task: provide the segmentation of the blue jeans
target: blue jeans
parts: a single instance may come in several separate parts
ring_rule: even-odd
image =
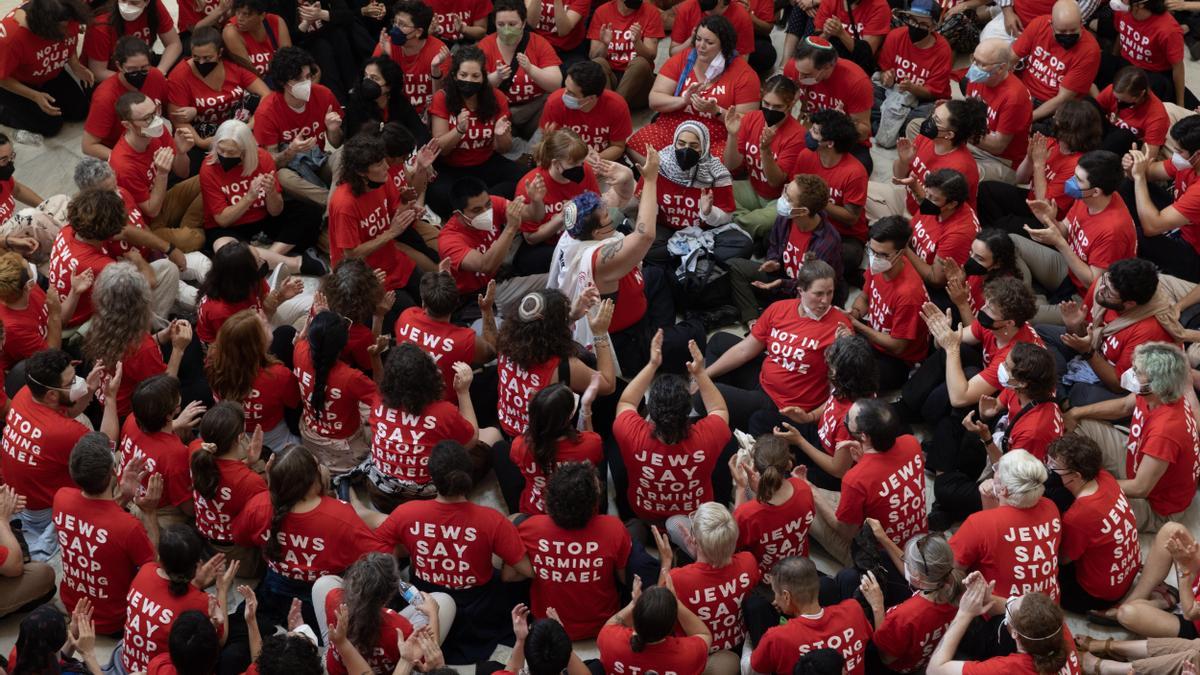
[[[18,517],[22,526],[22,533],[28,546],[32,561],[44,562],[55,555],[59,549],[56,529],[53,524],[51,508],[37,510],[26,510],[19,513]]]

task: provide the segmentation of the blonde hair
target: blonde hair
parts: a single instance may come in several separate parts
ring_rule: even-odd
[[[0,255],[0,300],[9,301],[18,299],[23,293],[25,285],[31,277],[27,262],[16,252],[6,252]]]
[[[588,148],[586,144],[572,129],[560,128],[545,135],[534,151],[533,156],[536,163],[541,169],[547,169],[554,160],[578,162],[583,160],[588,154]]]
[[[738,537],[738,527],[731,514],[725,506],[714,502],[707,502],[700,505],[691,516],[692,537],[700,551],[704,553],[710,564],[716,567],[722,567],[729,564],[736,548]]]
[[[102,361],[111,369],[138,345],[150,328],[152,312],[150,306],[150,285],[145,277],[132,263],[118,262],[105,267],[95,281],[92,293],[94,312],[89,330],[84,341],[84,354],[93,361]]]
[[[1008,494],[1007,503],[1018,508],[1028,508],[1037,503],[1044,493],[1044,484],[1048,477],[1048,473],[1044,464],[1024,449],[1014,449],[1004,454],[998,463],[995,473],[995,482],[1005,488]]]
[[[249,126],[241,121],[231,119],[221,123],[218,127],[212,139],[212,144],[206,162],[212,164],[218,163],[218,146],[221,141],[229,140],[238,144],[242,152],[242,177],[251,176],[258,169],[258,144]]]

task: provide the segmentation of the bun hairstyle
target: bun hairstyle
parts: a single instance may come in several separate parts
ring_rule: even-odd
[[[216,461],[217,457],[226,455],[236,449],[245,429],[245,415],[241,406],[229,401],[222,401],[210,408],[202,417],[199,427],[199,433],[203,444],[191,454],[190,466],[194,492],[209,500],[215,498],[220,480],[220,474]]]
[[[962,583],[963,573],[955,568],[953,553],[944,536],[936,533],[927,533],[912,537],[905,546],[905,564],[909,573],[929,588],[921,589],[931,593],[933,602],[941,604],[956,602],[963,590]]]
[[[763,434],[756,439],[752,452],[754,470],[759,476],[758,484],[755,493],[757,501],[764,503],[769,502],[783,485],[789,476],[793,463],[791,451],[786,441],[771,434]]]
[[[555,383],[541,390],[533,397],[529,407],[529,423],[524,435],[525,441],[532,451],[535,460],[543,475],[548,479],[555,469],[559,438],[566,437],[571,444],[578,440],[579,434],[572,423],[577,403],[577,396],[565,383]]]
[[[642,592],[633,609],[633,633],[630,639],[631,650],[636,653],[643,652],[647,645],[663,640],[673,631],[677,618],[678,605],[674,594],[662,586],[654,586]]]
[[[576,162],[581,161],[587,157],[588,147],[575,131],[568,128],[558,128],[543,136],[542,140],[534,149],[533,158],[538,167],[546,170],[554,160]]]
[[[1036,671],[1041,675],[1051,675],[1060,671],[1067,662],[1068,654],[1063,631],[1064,614],[1061,608],[1045,594],[1037,592],[1023,594],[1016,610],[1007,617],[1018,645],[1032,658]]]
[[[466,448],[455,441],[443,440],[436,445],[431,452],[429,462],[429,473],[439,496],[446,497],[456,497],[467,496],[475,486],[472,476],[472,463]]]

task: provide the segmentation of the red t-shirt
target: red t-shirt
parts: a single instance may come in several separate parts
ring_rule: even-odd
[[[839,110],[851,116],[871,109],[874,105],[873,92],[870,80],[862,68],[848,59],[839,58],[830,77],[813,85],[798,84],[799,90],[797,99],[803,101],[806,109],[812,111],[827,109]],[[793,58],[784,66],[783,75],[798,81],[798,72]]]
[[[438,239],[440,255],[452,262],[452,271],[460,296],[483,290],[494,275],[462,270],[462,262],[471,251],[486,252],[498,238],[506,220],[508,200],[502,197],[491,195],[492,209],[493,229],[489,231],[478,230],[464,223],[460,215],[455,213],[444,226]]]
[[[862,163],[849,153],[845,153],[834,166],[827,168],[822,165],[818,153],[804,149],[797,158],[793,174],[811,174],[819,176],[825,180],[829,190],[831,203],[840,206],[859,206],[860,214],[855,224],[849,227],[831,219],[831,223],[843,238],[848,237],[864,243],[868,232],[865,207],[869,177]]]
[[[1137,234],[1129,211],[1120,195],[1114,193],[1111,200],[1104,210],[1095,214],[1090,213],[1088,206],[1081,200],[1074,203],[1064,219],[1068,227],[1067,237],[1072,249],[1081,260],[1091,266],[1106,269],[1118,260],[1135,257],[1137,253]],[[1086,287],[1070,271],[1069,276],[1082,295]]]
[[[832,307],[817,321],[807,315],[799,299],[777,301],[768,306],[749,333],[763,344],[765,357],[760,372],[760,383],[764,391],[779,407],[798,406],[806,410],[818,407],[829,396],[828,370],[823,353],[833,343],[838,325],[852,326],[849,317],[840,309]]]
[[[547,480],[524,435],[520,435],[513,439],[510,450],[510,459],[519,468],[525,479],[525,484],[520,497],[520,512],[527,514],[545,514],[545,491]],[[574,441],[567,438],[559,439],[556,445],[554,467],[569,462],[587,461],[598,468],[605,457],[600,434],[590,431],[579,432],[578,438]]]
[[[611,40],[607,44],[607,60],[613,70],[619,72],[624,72],[636,54],[633,36],[629,29],[635,23],[640,24],[642,38],[661,39],[665,36],[661,10],[653,4],[644,3],[636,10],[627,15],[623,14],[616,1],[611,0],[596,7],[590,20],[587,37],[591,40],[599,42],[601,38],[601,30],[606,24],[612,29]]]
[[[867,0],[859,3],[854,7],[853,22],[844,0],[837,0],[833,2],[825,2],[821,3],[814,21],[815,26],[823,27],[828,18],[837,18],[851,35],[862,36],[875,36],[888,35],[891,28],[892,11],[886,0]],[[881,70],[886,69],[880,60]]]
[[[719,417],[709,415],[691,425],[686,440],[668,446],[653,435],[653,425],[631,409],[619,414],[613,426],[613,435],[618,444],[629,475],[628,498],[634,513],[645,520],[662,520],[673,515],[688,515],[703,503],[713,500],[712,471],[731,435],[728,423]]]
[[[1173,180],[1173,186],[1174,208],[1189,220],[1188,224],[1180,228],[1180,234],[1195,250],[1200,251],[1200,189],[1190,191],[1188,188],[1199,183],[1195,172],[1191,168],[1181,171],[1175,168],[1171,162],[1163,162],[1164,169]]]
[[[267,491],[268,487],[262,475],[255,472],[240,459],[217,459],[216,463],[220,476],[215,494],[212,499],[208,499],[193,490],[196,527],[200,534],[210,541],[229,543],[233,541],[233,520],[242,512],[249,501],[256,496]]]
[[[657,182],[658,211],[657,225],[672,230],[678,230],[701,223],[699,203],[702,190],[700,187],[689,187],[677,184],[668,178]],[[730,213],[736,208],[732,184],[711,188],[714,206]],[[643,183],[640,178],[635,193],[640,196]]]
[[[1027,342],[1044,347],[1044,343],[1033,328],[1028,324],[1023,325],[1008,343],[1003,346],[999,345],[994,332],[983,328],[977,320],[971,324],[970,330],[975,339],[982,345],[984,368],[979,374],[988,384],[997,389],[1001,388],[998,372],[1000,366],[1004,361],[1012,347],[1019,342]]]
[[[618,282],[613,314],[609,329],[611,333],[617,333],[632,326],[642,319],[646,312],[648,303],[645,293],[645,283],[641,266],[635,267],[623,276]],[[596,248],[593,253],[593,270],[600,252],[602,248]]]
[[[1006,656],[995,657],[982,661],[969,661],[964,663],[962,669],[963,675],[1041,675],[1030,656],[1024,653],[1017,653]],[[1058,675],[1080,675],[1084,672],[1068,626],[1064,622],[1062,634],[1064,648],[1067,653],[1067,663],[1058,671]]]
[[[915,154],[910,166],[910,176],[924,184],[930,173],[943,169],[951,169],[960,173],[967,181],[969,188],[968,204],[975,206],[979,179],[978,166],[970,150],[965,145],[957,147],[945,154],[938,154],[934,141],[924,136],[918,136],[913,142]],[[909,213],[918,214],[918,205],[910,190],[906,192],[906,203]]]
[[[413,573],[424,582],[454,589],[467,589],[481,586],[489,582],[493,575],[492,556],[497,554],[507,565],[516,565],[527,555],[516,527],[497,510],[465,501],[450,503],[431,500],[408,502],[397,507],[376,531],[375,536],[390,548],[402,544],[411,558]]]
[[[394,669],[400,658],[398,639],[412,635],[414,629],[409,620],[388,607],[380,609],[379,630],[379,638],[372,647],[369,654],[360,654],[367,662],[373,672],[389,672]],[[328,675],[347,675],[347,671],[335,644],[330,643],[325,655],[325,664]],[[344,600],[344,589],[335,588],[325,595],[325,612],[327,617],[334,619],[338,607]],[[331,627],[337,622],[335,620],[330,622]]]
[[[527,71],[518,65],[514,65],[511,85],[504,92],[511,106],[534,100],[547,92],[537,85]],[[548,38],[538,33],[530,32],[528,43],[523,52],[530,60],[532,66],[542,68],[560,66],[562,62]],[[484,37],[477,45],[485,55],[488,73],[494,72],[506,65],[512,65],[515,61],[506,60],[500,52],[497,34],[493,33]],[[553,3],[546,3],[542,5],[553,15]],[[581,19],[575,30],[582,30],[585,20]]]
[[[873,632],[871,624],[856,599],[848,599],[838,604],[822,608],[817,615],[795,617],[780,625],[768,629],[751,655],[751,668],[758,673],[791,673],[800,656],[813,650],[827,648],[837,651],[843,658],[845,675],[865,675],[864,657]]]
[[[58,291],[60,297],[66,298],[72,288],[71,276],[80,274],[89,269],[98,277],[103,268],[116,261],[100,248],[76,239],[73,228],[66,224],[59,232],[52,247],[49,266],[49,285]],[[64,326],[75,327],[92,317],[93,311],[91,296],[91,288],[79,297],[74,315],[64,322]]]
[[[0,23],[0,79],[13,79],[24,84],[36,87],[58,76],[66,66],[71,56],[77,53],[80,23],[73,21],[68,22],[62,40],[48,40],[36,35],[16,20],[14,8]]]
[[[404,91],[417,115],[423,115],[428,108],[434,93],[434,81],[432,75],[432,61],[446,45],[443,41],[429,35],[419,51],[411,55],[407,54],[402,47],[392,46],[390,58],[399,65],[404,74]],[[449,75],[451,60],[447,58],[438,69],[443,79]],[[373,56],[382,56],[382,47],[376,46]]]
[[[597,644],[600,654],[600,660],[606,673],[644,673],[650,671],[674,675],[701,675],[706,668],[708,657],[708,647],[700,636],[681,637],[669,636],[660,642],[646,645],[642,651],[634,652],[630,645],[633,629],[623,625],[611,624],[603,627],[597,637]]]
[[[934,603],[921,592],[916,592],[913,596],[903,602],[888,609],[883,623],[873,636],[873,640],[880,652],[895,659],[888,665],[889,670],[904,673],[921,671],[944,633],[946,628],[957,612],[957,605],[950,603]]]
[[[235,29],[243,40],[248,59],[256,74],[261,78],[265,78],[269,71],[269,65],[276,51],[276,47],[269,35],[265,35],[261,41],[256,38],[253,33],[240,30],[236,17],[231,17],[227,24]],[[281,33],[282,17],[272,13],[265,13],[263,17],[264,29],[272,31],[276,38]]]
[[[971,244],[980,229],[978,217],[974,208],[969,203],[961,205],[944,220],[939,216],[921,214],[914,217],[912,223],[913,233],[910,245],[914,251],[926,264],[933,265],[937,258],[953,259],[961,265],[965,263],[970,254]]]
[[[409,342],[418,346],[433,358],[444,376],[446,401],[457,402],[457,396],[453,388],[454,374],[453,366],[455,362],[462,362],[470,365],[474,362],[477,336],[472,329],[447,322],[433,320],[422,307],[410,307],[401,313],[394,326],[394,334],[398,342]]]
[[[141,341],[127,352],[122,362],[123,372],[121,384],[118,390],[118,415],[123,418],[132,412],[132,397],[138,383],[144,380],[167,371],[159,345],[154,335],[146,333]],[[102,379],[102,384],[95,396],[102,406],[105,400],[105,390],[111,377],[107,376]]]
[[[1007,76],[999,84],[992,86],[975,83],[968,84],[967,95],[981,100],[987,104],[988,132],[1012,135],[1008,145],[999,156],[1009,160],[1017,167],[1027,154],[1033,108],[1029,91],[1018,77]]]
[[[210,596],[205,592],[189,584],[184,594],[180,596],[173,596],[169,590],[169,582],[158,573],[160,566],[157,562],[150,562],[141,567],[128,590],[126,598],[128,610],[124,628],[123,650],[121,655],[123,668],[130,673],[146,670],[150,660],[159,655],[168,653],[168,638],[175,620],[185,611],[198,611],[208,616]]]
[[[147,478],[142,484],[143,491],[148,485],[149,474],[159,473],[163,481],[162,506],[177,506],[191,498],[192,490],[190,471],[190,452],[178,435],[171,432],[146,432],[139,427],[134,415],[129,415],[122,426],[120,448],[122,473],[129,462],[138,457],[143,457],[146,461]]]
[[[199,173],[206,228],[214,228],[218,226],[216,217],[249,191],[251,183],[256,176],[275,173],[276,166],[269,152],[260,147],[257,151],[258,163],[254,171],[248,175],[243,174],[246,167],[240,164],[227,171],[218,162],[204,161],[201,165]],[[236,226],[259,222],[269,217],[265,192],[261,192],[245,212],[232,226]],[[281,192],[280,184],[277,180],[272,189],[277,193]]]
[[[1132,107],[1120,107],[1113,92],[1113,86],[1109,85],[1097,95],[1096,101],[1104,113],[1108,122],[1118,128],[1127,129],[1143,142],[1153,145],[1161,146],[1165,143],[1170,124],[1170,120],[1162,102],[1152,91],[1147,90],[1143,101]]]
[[[808,483],[797,478],[787,478],[793,490],[792,496],[783,504],[775,505],[756,500],[747,502],[738,507],[733,514],[738,527],[738,550],[748,550],[758,562],[758,569],[763,574],[768,574],[777,562],[788,556],[808,556],[808,532],[814,517],[813,493]]]
[[[1130,11],[1113,12],[1120,49],[1120,55],[1131,64],[1151,72],[1163,72],[1170,71],[1173,65],[1182,62],[1184,57],[1184,43],[1182,27],[1172,14],[1165,12],[1158,14],[1151,14],[1145,19],[1140,21],[1134,18]]]
[[[345,439],[357,432],[361,424],[359,404],[373,406],[379,404],[379,394],[375,383],[360,371],[339,360],[334,363],[327,376],[324,409],[319,417],[313,409],[311,402],[315,384],[315,374],[307,338],[295,345],[293,372],[298,380],[303,404],[303,425],[326,439]]]
[[[1037,404],[1018,419],[1017,416],[1022,408],[1017,394],[1008,388],[1000,392],[999,401],[1008,411],[1010,426],[1008,434],[1008,449],[1023,449],[1044,462],[1046,458],[1049,444],[1061,437],[1064,433],[1064,426],[1060,409],[1055,401],[1048,401]],[[1016,424],[1011,423],[1016,418]]]
[[[515,196],[528,198],[528,186],[537,176],[541,176],[546,188],[546,194],[544,198],[545,215],[541,222],[527,221],[522,222],[520,227],[522,232],[529,233],[535,232],[540,226],[548,222],[555,216],[561,214],[565,203],[586,191],[600,194],[600,187],[595,174],[590,165],[586,163],[581,165],[584,171],[584,179],[579,183],[568,181],[560,183],[551,176],[548,169],[534,168],[523,176],[517,184]],[[554,245],[558,240],[558,235],[554,235],[543,244]]]
[[[381,402],[372,407],[370,418],[372,433],[372,456],[376,467],[383,473],[403,481],[424,485],[431,480],[428,470],[429,454],[434,446],[444,440],[452,440],[464,445],[470,442],[475,433],[475,428],[459,411],[457,407],[445,401],[436,401],[417,414],[398,408],[391,408]]]
[[[924,457],[919,441],[911,435],[904,435],[897,438],[894,446],[885,452],[868,452],[843,475],[841,497],[835,514],[839,522],[855,525],[862,525],[867,517],[879,520],[891,540],[899,546],[905,544],[912,536],[927,531],[927,516],[925,506],[925,487]]]
[[[472,167],[480,165],[489,159],[495,151],[494,146],[494,126],[498,120],[509,116],[509,107],[507,97],[500,91],[494,92],[497,103],[497,110],[494,116],[486,120],[480,119],[476,112],[468,109],[468,125],[465,133],[455,148],[440,155],[441,162],[453,167]],[[447,120],[451,127],[456,125],[458,115],[462,108],[449,109],[445,91],[439,89],[434,95],[428,111],[430,116]],[[501,219],[498,224],[505,222]]]
[[[285,516],[279,531],[273,533],[280,545],[279,558],[267,557],[268,568],[291,580],[312,582],[324,575],[340,574],[364,554],[370,552],[391,552],[391,548],[383,543],[363,522],[351,505],[324,495],[316,508],[302,513],[292,512]],[[232,530],[234,542],[244,546],[265,547],[273,514],[270,492],[260,492],[249,499],[241,513],[235,517]]]
[[[1021,596],[1029,592],[1044,592],[1057,602],[1059,595],[1058,576],[1058,554],[1062,525],[1057,507],[1044,497],[1030,508],[1020,509],[1006,504],[971,514],[950,540],[957,566],[969,570],[978,570],[987,580],[995,582],[994,594],[1001,597]]]
[[[737,35],[736,49],[739,56],[747,59],[754,51],[754,31],[753,22],[746,6],[740,2],[730,2],[723,15],[732,25]],[[705,15],[701,9],[698,0],[688,0],[675,7],[675,19],[671,33],[671,43],[680,44],[691,39],[698,25]],[[687,49],[680,53],[686,54]]]
[[[434,15],[431,27],[432,34],[447,42],[456,41],[464,37],[463,33],[454,29],[455,20],[461,20],[464,25],[471,25],[481,19],[485,19],[492,11],[492,3],[488,0],[432,0],[428,3],[433,10]]]
[[[181,33],[186,32],[190,32],[200,20],[213,13],[219,5],[219,0],[192,0],[194,1],[181,3],[178,6],[178,28]]]
[[[782,192],[783,186],[772,186],[767,179],[764,168],[760,148],[760,141],[765,125],[765,120],[761,111],[752,111],[742,118],[736,141],[738,150],[744,158],[743,166],[747,173],[751,185],[759,196],[766,200],[777,199]],[[768,147],[771,154],[778,166],[785,176],[790,177],[797,173],[796,164],[801,152],[805,150],[805,127],[789,115],[782,121]]]
[[[105,147],[113,148],[125,131],[116,112],[116,101],[121,95],[135,90],[122,81],[119,76],[112,76],[97,85],[93,93],[84,127],[85,131],[98,138]],[[147,78],[141,89],[135,89],[153,100],[160,111],[164,110],[168,97],[168,85],[166,77],[154,67],[149,69]]]
[[[730,649],[742,644],[745,637],[745,627],[740,608],[745,598],[758,584],[761,578],[758,562],[750,552],[735,553],[729,565],[718,568],[703,562],[697,562],[671,570],[670,574],[678,601],[698,616],[706,625],[713,637],[711,650]]]
[[[580,530],[567,530],[560,527],[547,515],[536,515],[519,524],[518,532],[533,569],[533,579],[530,591],[531,609],[535,615],[545,616],[547,608],[552,607],[559,612],[565,629],[572,640],[593,639],[604,624],[620,607],[616,581],[617,571],[625,569],[631,549],[631,539],[621,520],[611,515],[596,515]]]
[[[544,105],[539,125],[544,129],[547,125],[554,124],[558,128],[568,128],[576,132],[592,151],[601,152],[613,144],[618,142],[625,143],[632,133],[631,114],[626,100],[608,88],[602,91],[594,108],[589,112],[569,109],[563,104],[562,99],[565,89],[550,93]],[[642,6],[658,10],[651,5],[644,4]]]
[[[574,27],[564,36],[559,36],[556,25],[556,10],[553,2],[542,2],[540,16],[536,22],[530,17],[529,26],[531,33],[530,47],[533,43],[532,37],[542,37],[553,50],[567,52],[571,51],[578,47],[584,39],[587,28],[587,18],[592,6],[591,0],[564,0],[563,5],[564,11],[579,13],[580,18]],[[556,58],[556,63],[562,62]]]
[[[348,183],[340,183],[330,196],[328,217],[331,255],[331,261],[335,265],[345,256],[345,252],[373,239],[388,229],[392,218],[402,204],[402,200],[392,181],[387,181],[384,185],[361,194],[355,194]],[[384,286],[386,290],[396,290],[406,287],[416,263],[391,242],[380,247],[364,259],[372,269],[384,270],[387,274]]]
[[[253,433],[255,426],[261,426],[265,432],[276,428],[283,420],[285,408],[296,408],[300,406],[300,393],[298,379],[283,363],[274,363],[261,369],[256,377],[251,390],[243,402],[247,433]]]
[[[818,437],[822,444],[822,449],[831,456],[835,454],[837,444],[842,441],[853,440],[845,424],[846,418],[854,402],[853,399],[840,398],[832,393],[830,397],[825,403],[820,422],[817,429]]]
[[[155,550],[141,522],[111,500],[86,498],[77,487],[64,487],[55,494],[53,500],[53,519],[62,553],[63,570],[59,588],[60,596],[65,606],[74,607],[80,599],[86,598],[91,601],[96,629],[103,634],[113,633],[123,628],[126,612],[125,595],[139,567],[155,560]]]
[[[4,331],[3,347],[0,351],[0,372],[8,372],[12,366],[38,352],[48,348],[47,339],[48,310],[45,291],[36,284],[31,284],[26,308],[19,310],[12,309],[6,304],[0,302],[0,322]]]
[[[922,307],[929,299],[921,277],[910,265],[905,265],[894,279],[889,280],[882,274],[874,274],[867,268],[863,292],[869,297],[868,323],[873,329],[911,342],[899,358],[912,365],[924,359],[928,350],[928,330],[921,316]]]
[[[1063,48],[1055,39],[1050,15],[1045,15],[1024,23],[1025,28],[1013,45],[1014,54],[1024,61],[1025,67],[1018,74],[1033,97],[1040,101],[1048,101],[1058,94],[1060,87],[1081,94],[1088,92],[1096,77],[1100,62],[1100,47],[1090,31],[1083,31],[1078,43],[1069,50]]]
[[[902,26],[889,31],[879,51],[878,62],[881,71],[894,71],[897,82],[908,81],[926,88],[936,99],[949,99],[951,95],[949,83],[953,57],[949,43],[940,35],[934,33],[935,43],[927,48],[917,47],[910,38],[906,27]],[[887,21],[884,27],[890,27],[890,7],[883,1],[883,7]],[[838,9],[842,9],[842,2],[837,2]],[[856,19],[859,11],[856,7]]]
[[[222,60],[224,71],[224,79],[219,89],[214,89],[192,70],[192,59],[181,60],[168,75],[168,99],[171,104],[180,107],[194,107],[197,112],[194,122],[214,124],[218,124],[231,118],[232,109],[247,95],[250,86],[259,79],[252,70],[247,70],[227,60]]]
[[[524,433],[528,425],[528,413],[530,404],[536,394],[555,381],[560,361],[559,357],[553,357],[547,362],[533,366],[527,369],[516,364],[504,354],[500,354],[497,361],[498,383],[498,416],[501,427],[510,436],[517,436]]]
[[[1046,199],[1055,203],[1057,210],[1056,218],[1063,219],[1075,201],[1065,195],[1065,182],[1073,176],[1082,152],[1063,153],[1056,139],[1047,139],[1047,159],[1044,173],[1047,185]],[[1036,199],[1035,193],[1031,186],[1027,199]]]
[[[157,25],[152,28],[149,24],[150,14],[145,10],[133,21],[123,21],[123,30],[119,34],[112,22],[112,15],[106,12],[99,15],[88,26],[85,32],[82,53],[83,58],[112,65],[116,43],[121,37],[128,36],[136,37],[148,45],[154,45],[159,36],[175,30],[175,25],[172,16],[161,0],[154,0]]]
[[[324,148],[327,139],[325,117],[330,111],[342,115],[344,110],[329,88],[314,82],[309,100],[300,112],[291,108],[286,101],[283,93],[274,91],[263,98],[254,114],[254,136],[260,146],[266,148],[295,141],[304,133],[306,138],[316,137],[317,147]]]
[[[147,675],[177,675],[178,671],[171,659],[170,652],[161,653],[151,659],[146,671]]]
[[[65,416],[61,410],[48,407],[34,400],[28,387],[22,387],[12,399],[2,437],[3,455],[0,459],[0,467],[5,483],[27,499],[26,508],[31,511],[50,508],[55,494],[59,488],[76,486],[69,475],[68,460],[75,443],[90,430],[74,419]]]
[[[117,178],[118,186],[128,191],[137,203],[141,204],[149,200],[157,170],[154,166],[153,157],[158,150],[164,148],[174,149],[174,142],[171,135],[165,132],[157,138],[148,139],[147,149],[140,152],[131,147],[123,135],[117,140],[108,160]]]
[[[1113,476],[1102,468],[1096,478],[1097,490],[1090,495],[1078,497],[1062,517],[1063,527],[1060,554],[1076,563],[1076,580],[1089,595],[1105,600],[1116,601],[1123,597],[1132,584],[1142,562],[1136,519],[1129,502]]]
[[[1162,404],[1151,410],[1142,396],[1137,396],[1127,444],[1126,472],[1129,479],[1135,479],[1143,455],[1156,458],[1170,465],[1146,498],[1154,512],[1164,515],[1172,515],[1186,510],[1195,495],[1197,483],[1200,479],[1200,460],[1197,455],[1200,444],[1193,412],[1185,397],[1169,404]]]
[[[263,299],[269,294],[270,290],[265,280],[261,280],[256,288],[251,291],[247,297],[239,301],[230,301],[203,296],[198,304],[197,313],[196,334],[202,343],[210,344],[215,341],[220,329],[229,318],[238,312],[248,309],[263,311]]]

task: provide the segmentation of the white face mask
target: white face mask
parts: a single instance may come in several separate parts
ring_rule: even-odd
[[[137,19],[144,11],[144,7],[139,7],[130,3],[121,2],[117,4],[119,12],[122,18],[127,21],[132,21]]]
[[[562,101],[565,107],[570,110],[580,110],[582,106],[581,100],[568,93],[564,93],[562,97]]]
[[[817,313],[812,310],[802,301],[801,306],[806,317],[815,321],[820,321],[832,308],[832,304],[825,307],[824,311]]]
[[[471,227],[481,231],[490,232],[494,232],[493,215],[493,210],[490,208],[487,209],[468,221],[463,213],[463,220]]]
[[[312,80],[304,80],[291,85],[290,90],[291,95],[302,102],[307,102],[310,98],[312,90]]]
[[[1120,0],[1110,0],[1109,4],[1111,9],[1116,12],[1128,12],[1132,9],[1130,5]]]
[[[1133,368],[1129,368],[1123,374],[1120,380],[1121,387],[1128,392],[1144,396],[1150,394],[1150,390],[1149,385],[1143,384],[1137,376]]]
[[[156,116],[153,122],[147,125],[143,131],[144,135],[149,138],[157,138],[163,135],[165,131],[165,122],[164,118],[160,116]]]
[[[875,274],[882,274],[892,269],[894,262],[893,260],[886,258],[877,256],[873,253],[869,253],[869,262],[870,270]]]
[[[719,53],[714,58],[706,70],[706,81],[712,81],[722,74],[726,66],[726,61],[723,53]]]
[[[791,218],[792,206],[785,197],[781,196],[776,202],[777,215],[780,217]]]
[[[798,84],[805,86],[812,86],[818,83],[817,77],[810,77],[808,78],[802,78],[798,79]]]
[[[1009,383],[1010,377],[1006,367],[1006,364],[1002,362],[998,367],[997,376],[999,383],[1002,388],[1007,388]]]
[[[1174,152],[1171,156],[1171,163],[1176,169],[1181,171],[1191,169],[1192,165],[1191,160],[1182,156],[1179,152]]]

